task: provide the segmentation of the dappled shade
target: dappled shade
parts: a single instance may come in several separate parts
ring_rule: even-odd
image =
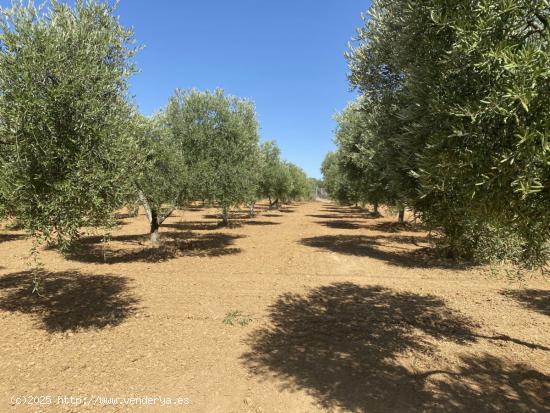
[[[550,412],[550,377],[528,365],[499,358],[487,353],[478,356],[469,354],[460,356],[460,365],[457,371],[428,372],[423,375],[427,378],[432,376],[431,397],[425,404],[426,408],[422,411],[435,412],[472,412],[481,413],[506,412],[511,413]]]
[[[548,316],[550,316],[550,290],[534,289],[523,289],[521,290],[507,290],[503,292],[503,294],[517,301],[526,308],[539,312]]]
[[[178,230],[217,230],[220,226],[218,222],[206,221],[180,221],[182,222],[163,223],[162,228],[172,228]]]
[[[358,213],[368,214],[371,212],[366,209],[358,207],[350,207],[334,205],[335,206],[326,206],[322,208],[322,210],[330,212],[343,213],[351,213],[349,214]]]
[[[160,231],[160,246],[152,247],[148,234],[111,236],[110,241],[122,242],[123,246],[113,246],[112,242],[102,243],[102,237],[97,236],[85,237],[78,241],[66,255],[67,259],[83,262],[104,263],[109,264],[135,262],[158,262],[185,256],[215,257],[240,253],[240,249],[232,246],[236,239],[242,238],[242,235],[215,233],[197,234],[190,232],[175,231],[169,232]]]
[[[319,219],[338,219],[336,220],[343,219],[343,220],[350,219],[375,219],[378,217],[370,214],[363,214],[343,213],[329,213],[325,214],[310,214],[306,216]]]
[[[131,286],[127,278],[111,275],[94,275],[84,274],[77,271],[68,271],[64,272],[42,272],[39,278],[41,282],[40,295],[33,291],[33,274],[29,272],[21,272],[10,274],[0,277],[0,310],[28,314],[37,319],[40,327],[50,332],[55,332],[71,330],[96,329],[118,325],[135,312],[139,301],[133,294]]]
[[[422,231],[422,227],[420,224],[416,224],[407,222],[397,222],[387,221],[385,222],[381,222],[370,224],[368,225],[368,229],[376,231],[393,233],[404,232],[417,232]]]
[[[438,257],[435,249],[419,245],[428,242],[427,236],[377,235],[372,236],[362,235],[327,235],[304,238],[299,243],[309,247],[335,252],[340,254],[374,258],[392,265],[407,267],[420,267],[465,268],[467,264]]]
[[[358,229],[362,227],[359,223],[351,221],[343,220],[333,220],[329,221],[318,221],[317,223],[320,225],[335,229]]]
[[[25,235],[16,233],[0,233],[0,243],[25,239]]]
[[[266,221],[252,220],[248,220],[246,221],[242,221],[241,224],[244,225],[261,226],[265,226],[280,225],[281,223],[282,222]]]
[[[171,223],[167,224],[163,224],[163,227],[172,228],[179,230],[193,230],[197,231],[206,230],[214,230],[218,229],[223,226],[221,222],[203,221],[183,221],[181,222]],[[239,219],[237,220],[231,219],[228,226],[232,228],[237,228],[242,227],[246,225],[259,226],[264,226],[279,225],[281,222],[265,221],[256,220],[248,219]]]
[[[510,365],[504,361],[483,357],[464,357],[460,372],[438,371],[418,372],[401,364],[399,358],[417,353],[421,357],[429,357],[437,352],[436,342],[448,341],[466,345],[477,340],[475,322],[447,307],[444,301],[437,297],[396,291],[379,286],[364,287],[350,283],[338,283],[313,289],[307,295],[283,294],[268,310],[270,326],[261,328],[252,333],[247,340],[250,350],[241,357],[249,371],[261,378],[277,377],[285,390],[303,390],[315,398],[322,407],[330,410],[338,408],[355,412],[445,412],[449,411],[472,412],[494,412],[496,406],[511,412],[541,411],[540,391],[547,377],[531,369]]]

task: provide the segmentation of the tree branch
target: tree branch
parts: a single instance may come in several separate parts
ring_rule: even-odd
[[[151,209],[147,200],[142,190],[138,188],[138,196],[144,208],[146,216],[150,224],[152,221],[152,214]]]
[[[158,220],[160,225],[173,213],[179,200],[183,194],[185,190],[186,189],[182,189],[175,198],[172,203],[172,206],[166,210],[163,214],[159,215]]]
[[[158,224],[161,225],[173,212],[176,209],[175,206],[173,206],[169,208],[163,213],[158,216]]]
[[[548,17],[544,15],[539,11],[535,11],[535,13],[534,13],[536,16],[544,26],[545,30],[549,28],[549,24]]]

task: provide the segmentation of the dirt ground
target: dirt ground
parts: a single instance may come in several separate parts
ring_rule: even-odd
[[[428,248],[426,234],[411,225],[395,226],[395,216],[376,218],[361,210],[318,202],[293,204],[279,211],[264,211],[253,219],[239,218],[231,228],[218,228],[215,210],[198,208],[177,213],[160,228],[164,246],[156,251],[149,247],[145,217],[121,218],[119,227],[105,244],[101,235],[84,238],[67,257],[47,248],[41,253],[44,266],[42,296],[33,293],[27,262],[31,242],[16,230],[0,230],[0,412],[16,411],[277,412],[550,412],[550,280],[530,274],[521,281],[487,267],[472,268],[435,259]]]

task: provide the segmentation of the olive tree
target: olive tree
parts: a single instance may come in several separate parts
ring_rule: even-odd
[[[280,159],[280,150],[275,141],[266,141],[260,146],[261,166],[261,175],[259,183],[259,195],[264,198],[268,198],[269,202],[270,208],[278,207],[280,201],[288,197],[292,189],[292,176],[289,168],[287,164]]]
[[[335,152],[328,152],[325,157],[322,164],[321,169],[323,176],[323,185],[329,197],[336,202],[344,204],[349,203],[357,203],[360,199],[360,192],[357,181],[350,179],[350,177],[342,167],[341,154],[340,150]]]
[[[189,190],[195,198],[217,203],[221,207],[223,223],[228,224],[230,208],[244,204],[248,204],[254,200],[257,192],[259,157],[258,153],[259,127],[256,117],[254,105],[250,101],[227,95],[219,89],[213,92],[186,91],[178,90],[171,99],[166,110],[166,123],[168,128],[184,155],[186,168],[192,182]]]
[[[183,155],[180,149],[165,125],[163,113],[147,118],[138,115],[135,120],[135,141],[134,156],[137,166],[133,174],[133,181],[139,201],[143,206],[150,226],[150,234],[153,244],[157,243],[159,227],[185,199],[188,192],[188,184]]]
[[[308,177],[304,170],[294,164],[289,162],[288,167],[290,173],[292,184],[291,189],[288,195],[289,200],[303,200],[310,199],[313,190],[311,182]]]
[[[512,0],[457,1],[423,0],[375,0],[371,8],[369,18],[358,32],[357,41],[348,55],[352,85],[357,87],[367,103],[365,112],[373,119],[366,126],[366,132],[380,144],[375,146],[387,161],[389,181],[403,202],[415,208],[429,227],[442,230],[448,247],[453,254],[483,259],[510,259],[529,265],[542,265],[547,259],[547,243],[550,236],[550,215],[548,211],[550,180],[548,139],[550,56],[549,49],[550,29],[548,24],[550,12],[548,1]]]
[[[128,190],[127,178],[129,172],[127,160],[128,140],[127,125],[133,113],[127,101],[127,78],[135,71],[131,59],[136,50],[132,45],[132,32],[121,26],[109,5],[92,1],[77,1],[74,7],[58,2],[47,3],[44,9],[38,10],[31,1],[26,5],[15,3],[13,7],[1,10],[0,35],[0,195],[3,213],[14,216],[36,238],[65,245],[77,236],[81,227],[108,225],[113,222],[113,210],[122,204]]]

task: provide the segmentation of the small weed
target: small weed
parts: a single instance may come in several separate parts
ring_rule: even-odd
[[[238,310],[234,310],[227,313],[223,321],[224,324],[229,325],[233,325],[238,324],[242,326],[246,326],[247,325],[253,320],[250,316],[245,314]]]

